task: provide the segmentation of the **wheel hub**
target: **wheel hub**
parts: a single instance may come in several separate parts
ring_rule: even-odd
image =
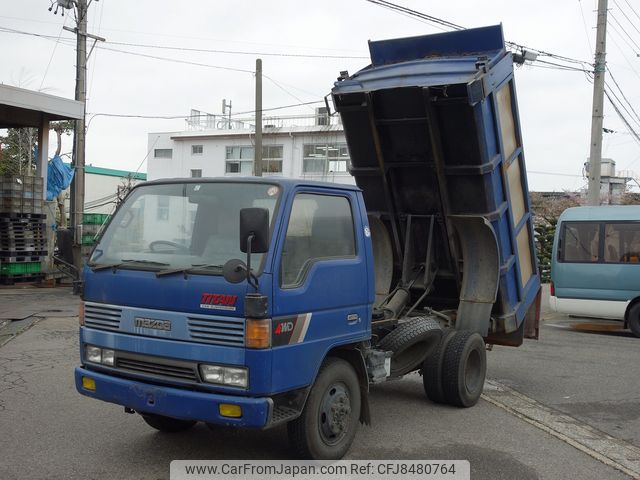
[[[342,384],[329,386],[323,398],[321,406],[319,422],[321,435],[326,443],[330,444],[334,444],[340,441],[347,431],[348,427],[351,410],[350,398],[347,389]]]

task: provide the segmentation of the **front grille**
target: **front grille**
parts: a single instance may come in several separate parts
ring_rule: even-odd
[[[116,369],[118,370],[138,373],[160,377],[192,382],[199,382],[196,365],[187,362],[171,361],[163,359],[157,359],[150,357],[144,357],[144,361],[139,355],[138,358],[122,358],[120,352],[116,356]]]
[[[223,320],[201,316],[197,317],[188,317],[187,319],[190,337],[195,341],[205,343],[227,346],[244,346],[245,328],[244,319],[227,317]]]
[[[106,330],[119,330],[122,313],[122,309],[114,306],[102,304],[85,303],[85,326],[97,329]]]

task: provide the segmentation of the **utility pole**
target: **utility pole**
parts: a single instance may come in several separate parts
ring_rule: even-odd
[[[262,63],[261,59],[256,59],[256,81],[255,104],[255,137],[254,160],[254,176],[262,177]]]
[[[82,233],[81,228],[83,221],[85,190],[85,126],[86,104],[86,93],[87,55],[86,51],[87,41],[87,14],[88,8],[86,0],[77,0],[77,26],[76,33],[77,47],[75,100],[83,102],[84,108],[83,118],[75,122],[73,157],[74,176],[71,186],[70,208],[71,226],[74,240],[73,245],[75,266],[81,271],[83,262],[81,254]]]
[[[598,0],[598,13],[596,46],[594,70],[594,81],[593,100],[592,121],[589,166],[588,201],[588,205],[595,206],[600,205],[601,177],[601,167],[603,124],[604,93],[605,83],[606,61],[606,33],[608,0]]]
[[[56,0],[55,15],[60,7],[64,17],[64,10],[76,9],[75,14],[77,21],[76,29],[64,26],[63,29],[76,34],[77,45],[76,50],[76,77],[75,100],[83,102],[84,108],[83,119],[75,121],[72,166],[75,171],[70,190],[70,221],[74,242],[73,248],[74,252],[74,263],[80,271],[83,265],[83,260],[81,256],[81,245],[82,233],[80,229],[83,219],[85,192],[85,132],[87,62],[98,40],[105,42],[104,38],[93,35],[87,33],[87,18],[88,8],[94,0]],[[87,38],[94,39],[91,49],[87,54]],[[49,12],[53,9],[54,1],[52,0]]]

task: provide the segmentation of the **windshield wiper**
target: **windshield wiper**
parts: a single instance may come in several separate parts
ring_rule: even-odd
[[[171,269],[161,270],[155,273],[157,277],[179,273],[188,273],[192,271],[210,268],[222,269],[224,265],[214,264],[193,264],[188,267],[183,267]]]
[[[138,263],[146,265],[162,266],[169,266],[170,264],[166,263],[148,260],[140,259],[124,259],[118,263],[97,265],[91,266],[92,271],[96,271],[110,269],[116,269],[124,265],[127,265],[133,263]]]

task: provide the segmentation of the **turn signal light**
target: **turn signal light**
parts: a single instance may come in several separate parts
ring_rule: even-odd
[[[242,417],[242,410],[239,405],[227,404],[219,404],[219,415],[226,417],[238,418]]]
[[[269,348],[271,345],[271,319],[246,319],[246,339],[245,343],[247,348],[253,348],[260,349]]]
[[[84,302],[80,302],[79,309],[79,325],[82,326],[85,324],[85,313]]]
[[[96,385],[95,380],[89,377],[82,376],[82,387],[87,390],[92,391],[96,391]]]

